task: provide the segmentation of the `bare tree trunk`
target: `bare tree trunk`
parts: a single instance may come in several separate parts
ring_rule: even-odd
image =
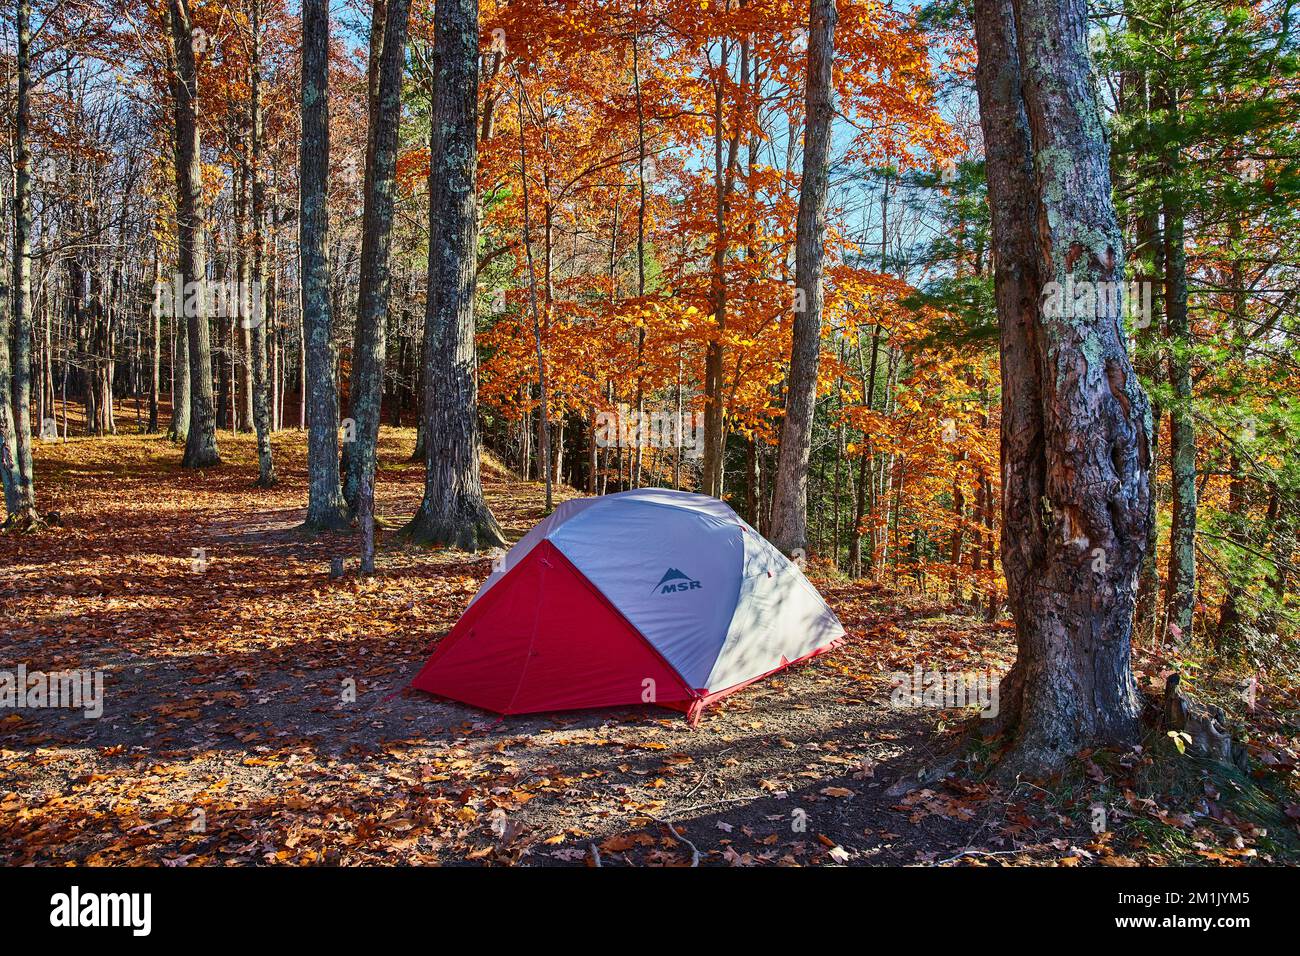
[[[159,403],[161,360],[161,310],[155,307],[150,309],[150,348],[149,415],[146,434],[156,434],[159,430]],[[156,294],[161,278],[160,250],[155,242],[153,261],[153,284],[151,288]]]
[[[1195,542],[1197,518],[1196,451],[1192,403],[1191,353],[1192,343],[1189,319],[1183,203],[1179,185],[1174,180],[1178,163],[1176,155],[1166,158],[1162,166],[1164,181],[1162,201],[1164,225],[1165,295],[1169,343],[1168,375],[1173,392],[1169,449],[1170,483],[1172,494],[1172,517],[1170,535],[1168,581],[1165,610],[1166,626],[1184,638],[1191,638],[1196,587],[1196,565]],[[1175,94],[1166,88],[1162,95],[1167,113],[1176,118]]]
[[[638,0],[637,10],[638,22],[632,38],[633,68],[633,80],[637,119],[638,172],[637,257],[638,296],[644,299],[646,286],[645,259],[645,232],[647,195],[646,182],[646,170],[647,154],[646,149],[644,107],[641,82],[640,61],[640,26],[641,4]],[[645,328],[642,324],[637,332],[637,374],[635,400],[638,428],[638,438],[634,453],[632,487],[640,487],[642,479],[643,443],[640,439],[640,424],[645,417],[644,374],[643,362],[646,337]],[[612,246],[616,241],[617,229],[615,224]]]
[[[553,489],[551,468],[550,431],[548,424],[549,399],[537,288],[537,281],[531,237],[532,226],[531,219],[524,123],[524,88],[520,77],[518,87],[518,112],[520,165],[524,218],[524,244],[529,277],[530,306],[533,320],[534,341],[537,360],[539,389],[538,436],[538,473],[544,479],[545,495],[545,509],[548,514],[553,510]]]
[[[250,164],[246,159],[238,162],[238,180],[239,186],[234,213],[236,226],[235,257],[237,280],[241,283],[237,321],[239,331],[238,340],[232,333],[232,390],[239,381],[239,407],[237,415],[232,415],[232,428],[236,431],[253,429],[254,405],[254,387],[252,371],[252,317],[243,313],[243,303],[250,301],[248,291],[251,287],[252,269],[249,242],[258,227],[254,226],[246,233],[241,235],[252,219],[251,203]]]
[[[714,181],[715,191],[712,295],[717,337],[711,337],[706,346],[704,393],[705,397],[702,475],[702,492],[719,498],[723,493],[726,444],[724,396],[724,347],[720,337],[727,324],[727,296],[726,263],[729,245],[728,222],[731,195],[734,185],[742,126],[738,121],[724,151],[724,119],[725,87],[728,77],[728,38],[720,41],[720,60],[714,98]],[[741,41],[741,69],[742,85],[748,82],[748,38]]]
[[[478,0],[444,0],[435,7],[435,80],[431,119],[430,224],[428,296],[424,366],[425,493],[421,506],[404,532],[414,540],[475,550],[504,544],[504,538],[483,497],[480,474],[480,441],[477,418],[477,372],[474,345],[474,303],[476,260],[476,204],[478,57]]]
[[[1160,364],[1155,343],[1161,328],[1154,317],[1162,314],[1158,278],[1163,270],[1163,245],[1160,238],[1158,216],[1154,211],[1143,211],[1138,219],[1136,257],[1144,263],[1149,255],[1151,262],[1150,271],[1143,265],[1138,279],[1151,284],[1153,304],[1151,320],[1136,333],[1140,352],[1146,352],[1145,368],[1138,367],[1148,381],[1159,382],[1161,378]],[[1147,549],[1140,569],[1135,613],[1134,640],[1140,643],[1144,638],[1150,642],[1155,636],[1160,615],[1160,577],[1157,565],[1158,524],[1152,521],[1148,535]],[[1158,403],[1152,402],[1152,428],[1150,436],[1150,480],[1152,488],[1157,487],[1159,464],[1159,427],[1162,411]]]
[[[309,500],[304,528],[314,531],[347,526],[348,521],[340,489],[337,393],[335,375],[336,352],[331,336],[330,269],[328,258],[328,218],[327,201],[329,146],[329,20],[327,0],[303,0],[302,135],[300,162],[300,269],[307,404]]]
[[[1002,555],[1019,648],[1016,663],[1002,687],[1000,720],[1013,739],[1001,772],[1041,772],[1057,766],[1083,746],[1137,740],[1139,705],[1129,659],[1135,580],[1147,545],[1151,517],[1147,402],[1127,355],[1122,328],[1122,294],[1105,298],[1096,309],[1055,308],[1039,299],[1050,282],[1123,282],[1123,251],[1111,199],[1109,157],[1087,55],[1086,0],[976,0],[975,19],[979,59],[977,85],[985,141],[996,265],[995,287],[1001,333],[1003,393],[1002,452],[1004,482]]]
[[[261,102],[261,0],[253,0],[251,20],[252,35],[251,90],[251,165],[252,271],[255,291],[254,316],[244,318],[251,334],[249,343],[250,377],[252,384],[252,421],[256,433],[259,473],[256,486],[266,488],[277,484],[270,438],[273,427],[273,408],[267,358],[267,331],[269,321],[265,240],[265,200],[261,169],[263,122]]]
[[[8,279],[9,267],[7,263],[0,263],[0,483],[2,487],[7,517],[15,517],[19,509],[17,489],[16,440],[13,410],[10,337],[11,333],[11,300]]]
[[[380,421],[386,349],[386,329],[391,283],[390,258],[398,135],[401,111],[401,86],[405,61],[409,0],[377,0],[372,21],[370,121],[368,135],[357,319],[349,399],[357,437],[347,450],[344,498],[354,510],[363,483],[374,489],[377,439]]]
[[[822,281],[831,124],[833,116],[832,66],[836,12],[834,0],[810,0],[806,98],[806,131],[796,239],[796,306],[804,306],[794,315],[792,352],[785,415],[782,424],[769,540],[787,554],[807,547],[807,478],[820,356],[823,298]]]
[[[188,0],[171,0],[171,32],[175,71],[172,84],[175,118],[175,165],[177,185],[178,268],[186,290],[202,290],[206,268],[206,257],[198,117],[199,102],[196,65]],[[193,296],[185,295],[189,370],[190,414],[182,467],[203,468],[221,464],[216,441],[210,341],[204,295],[199,292]]]
[[[187,323],[182,315],[174,314],[181,310],[174,310],[170,321],[172,345],[171,367],[172,385],[172,409],[168,435],[175,442],[185,444],[188,437],[190,417],[190,372]]]
[[[1239,438],[1232,444],[1229,460],[1230,482],[1229,486],[1227,536],[1237,547],[1249,550],[1248,524],[1251,499],[1250,486]],[[1225,657],[1236,653],[1244,636],[1242,602],[1246,595],[1240,578],[1230,574],[1225,582],[1213,639],[1217,655]],[[1241,259],[1235,257],[1227,271],[1232,300],[1231,320],[1233,364],[1239,369],[1244,368],[1248,359],[1247,349],[1248,293],[1245,284]],[[1240,248],[1243,226],[1242,222],[1232,222],[1228,230],[1234,248]]]
[[[859,578],[863,573],[862,539],[861,526],[869,507],[874,509],[876,479],[870,437],[864,429],[862,436],[863,447],[860,457],[850,542],[849,558],[850,574]],[[881,334],[881,329],[878,323],[873,329],[869,371],[863,368],[860,336],[857,345],[857,359],[862,385],[861,402],[869,410],[873,407]],[[868,544],[866,564],[874,570],[875,546],[875,533],[873,528]]]
[[[2,347],[10,349],[12,403],[12,459],[6,466],[12,486],[13,504],[9,509],[8,527],[34,528],[41,523],[35,504],[31,424],[31,343],[33,323],[30,240],[32,225],[31,213],[30,82],[31,13],[30,0],[18,0],[16,24],[17,36],[17,90],[15,120],[15,190],[14,197],[13,300],[12,341],[6,340]]]
[[[280,214],[278,186],[278,166],[272,161],[272,194],[269,212],[270,244],[270,261],[266,293],[268,306],[266,320],[270,343],[272,433],[283,428],[286,381],[287,352],[284,327],[280,320],[280,253],[279,236]]]
[[[362,540],[361,555],[361,573],[366,574],[373,574],[375,570],[375,529],[374,490],[371,477],[364,477],[358,493],[357,511]]]

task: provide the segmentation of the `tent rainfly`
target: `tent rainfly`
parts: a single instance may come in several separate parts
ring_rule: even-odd
[[[564,502],[509,550],[413,681],[414,688],[504,714],[653,703],[686,712],[693,723],[706,705],[762,677],[839,645],[845,631],[801,570],[718,499],[679,491],[644,489]]]

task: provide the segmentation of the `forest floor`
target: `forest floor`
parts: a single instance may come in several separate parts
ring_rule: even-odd
[[[199,474],[179,469],[180,451],[163,437],[138,435],[37,444],[40,505],[61,515],[62,526],[32,536],[0,535],[0,670],[100,669],[105,675],[102,717],[57,708],[0,710],[0,862],[10,864],[339,864],[706,865],[1122,865],[1281,862],[1290,858],[1300,811],[1293,788],[1299,744],[1294,686],[1263,687],[1251,721],[1251,754],[1272,795],[1254,816],[1231,801],[1246,783],[1188,763],[1182,780],[1152,788],[1152,752],[1084,755],[1064,777],[998,788],[972,774],[928,776],[973,720],[972,712],[892,706],[891,675],[915,668],[1004,673],[1015,651],[1007,623],[986,624],[932,598],[849,582],[830,572],[809,572],[849,631],[846,647],[755,684],[712,707],[694,730],[676,712],[633,708],[503,718],[404,688],[490,570],[487,557],[401,547],[385,534],[372,578],[356,573],[358,541],[348,532],[308,539],[300,534],[306,483],[304,436],[286,431],[274,436],[279,487],[258,491],[252,436],[220,433],[225,465]],[[414,433],[384,428],[377,511],[394,528],[411,516],[422,494],[422,468],[407,461]],[[541,490],[488,463],[484,482],[491,505],[513,541],[542,516]],[[1139,678],[1159,686],[1166,661],[1160,654],[1138,654]],[[346,576],[330,579],[330,558],[347,556]],[[1108,814],[1094,833],[1097,806]]]

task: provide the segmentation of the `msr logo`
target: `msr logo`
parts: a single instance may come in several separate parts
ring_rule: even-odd
[[[673,592],[682,592],[702,588],[700,581],[692,579],[676,568],[669,568],[652,591],[657,591],[661,594]]]

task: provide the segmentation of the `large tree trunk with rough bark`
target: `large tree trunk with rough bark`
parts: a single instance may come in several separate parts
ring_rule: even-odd
[[[386,349],[386,326],[391,284],[390,257],[397,149],[409,6],[409,0],[380,0],[375,4],[371,30],[370,124],[368,134],[358,308],[353,354],[350,394],[351,416],[355,424],[355,440],[346,449],[345,499],[355,512],[363,483],[374,484]]]
[[[796,292],[793,337],[785,416],[782,424],[769,539],[786,554],[807,546],[807,477],[820,356],[823,297],[822,281],[831,124],[833,116],[832,82],[833,36],[837,13],[834,0],[810,0],[806,96],[806,116],[803,167],[796,232],[795,267]]]
[[[1139,704],[1129,658],[1137,572],[1145,553],[1152,518],[1148,466],[1149,409],[1125,349],[1121,292],[1075,299],[1064,283],[1121,283],[1124,276],[1122,249],[1111,196],[1109,157],[1087,57],[1087,12],[1085,0],[976,0],[975,17],[979,59],[977,82],[986,152],[997,270],[995,284],[1001,332],[1002,377],[1003,561],[1018,644],[1017,660],[1000,693],[1001,720],[1011,742],[1001,766],[1004,773],[1049,771],[1087,745],[1134,743],[1138,736]]]
[[[478,0],[444,0],[435,6],[435,77],[431,122],[430,227],[423,408],[426,478],[424,499],[404,533],[418,542],[454,546],[470,550],[504,545],[504,537],[483,498],[480,474],[480,439],[477,420],[477,372],[474,345],[474,306],[476,259],[476,201],[478,54]]]
[[[198,85],[189,0],[172,0],[170,10],[174,69],[172,89],[175,124],[175,162],[177,198],[178,268],[185,291],[184,310],[186,318],[189,373],[190,413],[182,467],[201,468],[221,464],[216,439],[209,330],[203,290],[206,266],[200,147]]]
[[[300,271],[305,347],[306,418],[308,434],[309,505],[304,527],[311,531],[345,527],[348,523],[340,487],[337,393],[335,378],[335,348],[332,340],[328,240],[327,182],[329,155],[329,120],[328,99],[329,24],[327,0],[303,0],[303,31],[300,178]]]

